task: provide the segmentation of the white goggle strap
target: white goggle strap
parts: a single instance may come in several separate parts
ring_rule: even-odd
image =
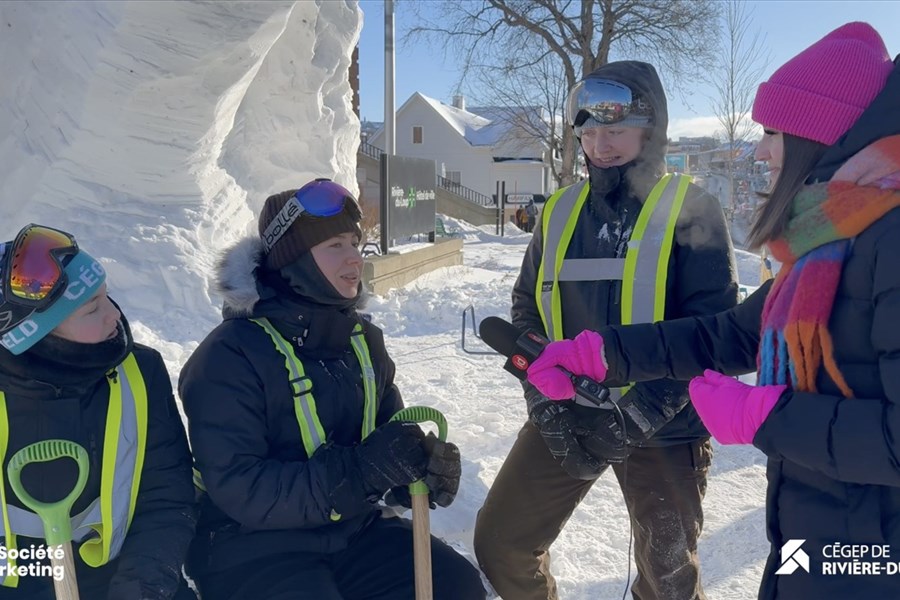
[[[271,250],[274,245],[286,232],[295,220],[300,217],[305,210],[301,203],[297,200],[296,196],[291,196],[263,233],[262,239],[267,252]]]

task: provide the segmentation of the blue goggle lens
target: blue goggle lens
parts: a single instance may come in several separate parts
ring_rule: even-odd
[[[318,179],[307,184],[298,190],[294,196],[306,212],[314,216],[327,217],[336,215],[342,211],[347,200],[355,203],[353,196],[346,188],[330,180],[324,179]]]

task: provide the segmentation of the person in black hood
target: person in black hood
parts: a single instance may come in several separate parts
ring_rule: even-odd
[[[47,545],[40,519],[11,486],[8,467],[15,455],[24,448],[51,440],[68,440],[87,454],[87,480],[72,506],[73,556],[80,598],[116,600],[187,600],[195,598],[182,575],[182,565],[196,525],[190,454],[166,367],[159,352],[134,342],[126,318],[108,296],[103,265],[80,248],[71,234],[34,223],[23,228],[13,241],[0,244],[0,416],[0,474],[4,559],[0,561],[0,599],[45,600],[55,599],[54,582],[64,576],[41,554],[10,560],[14,550],[28,552]],[[80,471],[74,460],[53,460],[29,464],[20,472],[24,492],[38,502],[55,502],[73,492]]]
[[[663,87],[652,64],[624,60],[599,67],[570,91],[565,112],[584,153],[590,179],[559,191],[546,203],[512,293],[512,322],[522,330],[533,330],[553,340],[573,339],[584,330],[626,322],[649,322],[692,315],[713,314],[738,303],[735,260],[721,205],[682,175],[665,175],[667,112]],[[499,472],[477,517],[474,548],[483,571],[501,596],[521,600],[556,600],[556,584],[549,570],[549,548],[569,516],[600,475],[612,465],[633,522],[638,576],[632,587],[633,597],[642,600],[703,600],[696,543],[703,524],[702,504],[711,457],[709,436],[689,403],[686,382],[663,379],[628,386],[628,380],[608,382],[624,416],[572,402],[553,402],[528,383],[524,386],[528,419]]]
[[[759,590],[759,600],[900,598],[896,551],[900,544],[900,312],[900,100],[900,56],[892,62],[880,34],[867,23],[852,22],[835,29],[777,69],[758,89],[751,116],[764,128],[755,159],[768,162],[773,184],[755,217],[748,241],[766,247],[782,265],[776,276],[738,306],[720,314],[639,325],[605,327],[581,333],[585,341],[578,350],[565,341],[550,344],[529,369],[528,379],[551,397],[568,378],[557,365],[577,374],[588,364],[597,380],[690,379],[690,400],[716,440],[723,444],[754,444],[767,458],[766,528],[771,547]],[[757,386],[734,380],[732,376],[758,371]]]
[[[331,180],[317,179],[300,188],[268,197],[259,218],[259,235],[243,240],[227,251],[219,266],[218,287],[224,295],[223,323],[210,333],[184,365],[179,382],[202,493],[199,527],[186,565],[205,600],[412,599],[414,595],[413,538],[409,519],[384,516],[376,503],[385,496],[390,504],[409,505],[408,484],[424,478],[433,505],[448,506],[456,496],[461,470],[459,451],[454,444],[425,436],[417,424],[388,420],[403,407],[381,331],[357,312],[362,299],[361,212],[351,193]],[[432,537],[434,598],[445,600],[482,600],[486,595],[476,567],[442,541]]]

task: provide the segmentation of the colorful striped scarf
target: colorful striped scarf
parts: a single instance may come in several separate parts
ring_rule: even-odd
[[[833,342],[828,330],[828,323],[841,275],[843,263],[849,253],[852,239],[893,208],[900,206],[900,191],[859,186],[842,181],[805,186],[793,201],[790,220],[782,237],[769,243],[770,254],[783,263],[765,303],[762,315],[761,343],[758,359],[759,385],[787,385],[799,391],[815,392],[817,375],[821,364],[845,397],[852,397],[853,393],[834,360]]]

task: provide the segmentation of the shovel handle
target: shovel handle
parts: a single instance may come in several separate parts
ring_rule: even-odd
[[[89,461],[87,451],[77,443],[66,440],[51,439],[34,443],[21,449],[13,455],[7,468],[10,485],[21,502],[36,513],[41,519],[44,525],[47,546],[56,546],[72,541],[70,513],[73,504],[81,494],[87,481],[89,469]],[[39,462],[47,462],[66,457],[74,459],[78,466],[78,476],[75,486],[67,496],[57,502],[47,503],[36,500],[26,491],[21,481],[21,471],[28,464]]]
[[[430,520],[428,496],[429,491],[427,485],[421,480],[410,484],[409,488],[412,506],[415,579],[415,600],[433,600],[433,588],[430,535]],[[390,420],[395,421],[406,421],[418,423],[433,422],[438,426],[438,438],[446,442],[447,432],[447,420],[441,412],[431,407],[414,406],[405,408],[397,412]]]
[[[61,579],[53,578],[56,600],[79,600],[79,594],[75,569],[72,551],[71,542],[66,542],[60,546],[63,553],[63,558],[57,558],[51,552],[51,564],[54,574],[58,569],[56,568],[60,566],[63,574]]]
[[[75,501],[81,494],[87,481],[89,470],[89,459],[86,450],[78,444],[71,441],[54,439],[37,442],[21,449],[11,458],[7,468],[8,478],[11,487],[21,502],[37,514],[43,522],[45,539],[47,546],[59,546],[62,550],[62,558],[57,558],[56,553],[51,552],[50,561],[55,574],[61,566],[62,574],[61,579],[53,578],[56,600],[79,600],[77,581],[71,544],[72,536],[70,517],[71,508]],[[30,463],[47,462],[66,457],[74,459],[78,467],[78,478],[72,491],[63,499],[50,503],[41,502],[32,497],[25,489],[21,481],[21,470]]]

